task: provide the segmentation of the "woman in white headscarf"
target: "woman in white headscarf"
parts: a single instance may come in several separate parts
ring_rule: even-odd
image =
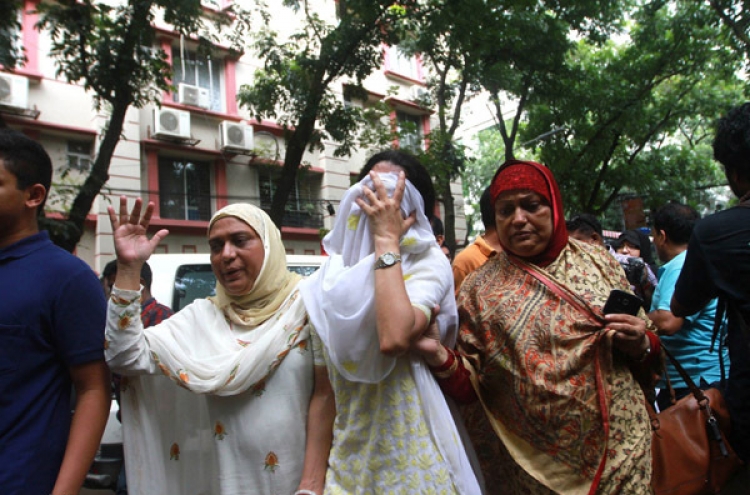
[[[126,198],[122,197],[118,216],[110,206],[109,213],[113,229],[118,269],[108,309],[106,359],[112,370],[125,376],[122,392],[124,443],[130,495],[179,494],[203,494],[240,495],[291,494],[299,483],[306,439],[305,424],[313,386],[313,359],[305,310],[296,287],[300,277],[286,270],[285,251],[278,229],[263,211],[249,204],[233,204],[218,211],[209,223],[208,236],[212,267],[217,279],[216,296],[196,301],[160,324],[143,330],[140,318],[139,270],[168,231],[158,231],[150,240],[146,235],[154,204],[149,204],[141,218],[141,199],[136,200],[132,213],[128,214]],[[138,377],[151,374],[168,377]]]
[[[439,305],[438,323],[442,342],[451,347],[455,342],[457,320],[451,268],[435,240],[427,215],[434,211],[434,191],[427,171],[414,157],[399,151],[386,151],[373,156],[363,168],[360,182],[348,190],[341,203],[334,228],[322,241],[330,257],[317,273],[299,285],[313,328],[313,348],[323,347],[323,360],[317,352],[315,395],[333,390],[335,401],[329,401],[328,416],[311,414],[310,420],[328,432],[333,421],[332,436],[310,437],[301,493],[332,494],[392,493],[479,494],[481,489],[469,463],[457,426],[444,396],[421,358],[408,351],[428,327],[432,309]]]

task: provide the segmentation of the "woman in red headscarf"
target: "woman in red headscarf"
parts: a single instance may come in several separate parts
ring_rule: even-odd
[[[461,327],[457,352],[424,337],[416,344],[446,392],[463,403],[474,401],[483,409],[482,420],[488,422],[496,435],[473,435],[488,486],[498,493],[633,494],[650,493],[651,461],[651,432],[642,392],[631,371],[634,366],[646,366],[658,356],[658,339],[647,328],[647,318],[641,309],[637,317],[624,314],[603,315],[602,308],[612,289],[629,290],[629,284],[615,259],[601,248],[568,239],[560,192],[550,171],[538,163],[512,160],[499,167],[490,189],[495,212],[498,237],[504,249],[465,279],[458,296]],[[475,413],[468,422],[470,429],[477,418]]]

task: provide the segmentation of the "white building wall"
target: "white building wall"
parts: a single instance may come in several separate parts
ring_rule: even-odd
[[[150,194],[158,189],[153,168],[156,157],[176,157],[211,162],[211,212],[220,204],[246,201],[259,204],[259,168],[251,155],[221,153],[219,138],[219,125],[222,120],[240,121],[255,126],[255,148],[261,151],[262,157],[281,162],[285,152],[285,143],[274,123],[259,125],[243,107],[235,113],[209,112],[165,101],[162,108],[190,111],[190,135],[196,142],[193,146],[154,139],[154,105],[129,109],[123,127],[123,138],[118,144],[109,170],[110,178],[94,204],[76,253],[98,271],[115,256],[107,210],[110,205],[118,209],[120,195],[126,195],[130,206],[137,196],[148,200]],[[91,94],[77,84],[71,84],[56,76],[57,61],[49,55],[51,43],[45,32],[33,38],[35,46],[27,46],[26,50],[36,50],[36,67],[21,67],[15,72],[29,78],[29,109],[39,111],[37,119],[7,114],[9,125],[27,133],[40,141],[51,155],[55,168],[50,211],[63,215],[72,198],[61,193],[63,186],[82,182],[84,175],[72,173],[63,178],[69,140],[86,140],[92,143],[94,157],[108,119],[107,107],[96,110]],[[338,211],[338,203],[351,183],[352,175],[357,173],[374,150],[359,149],[349,158],[334,157],[335,143],[326,141],[324,151],[306,152],[302,164],[312,167],[305,179],[321,186],[312,199],[318,200],[316,209],[323,215],[323,229],[330,229],[335,218],[326,211],[328,202]],[[170,233],[158,252],[208,252],[205,240],[205,222],[171,221],[162,218],[158,228],[168,228]],[[375,95],[385,95],[392,86],[400,88],[391,105],[406,111],[428,114],[409,103],[414,81],[387,75],[380,69],[367,78],[364,86]],[[316,229],[283,229],[287,251],[296,254],[321,254],[320,235]],[[261,65],[248,52],[235,63],[235,87],[252,83],[254,73]],[[291,33],[295,23],[304,22],[301,16],[293,16],[290,10],[278,8],[271,25],[281,33]],[[336,5],[335,0],[316,0],[315,12],[333,23]],[[453,187],[457,208],[457,239],[462,239],[465,231],[460,185]],[[339,82],[331,89],[341,95],[343,86]],[[216,191],[223,179],[225,186],[219,195]],[[432,116],[429,128],[437,126]],[[159,21],[158,28],[169,28]],[[225,75],[221,79],[222,85],[227,82]],[[0,108],[5,119],[7,110]],[[178,37],[171,44],[179,43]]]

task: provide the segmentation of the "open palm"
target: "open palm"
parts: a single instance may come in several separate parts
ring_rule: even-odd
[[[108,210],[113,233],[116,255],[119,263],[126,265],[141,264],[147,260],[164,237],[168,234],[168,230],[159,230],[150,240],[147,235],[147,231],[154,208],[153,202],[148,204],[141,218],[142,201],[140,198],[136,199],[133,209],[128,214],[127,205],[127,197],[121,196],[120,201],[119,215],[115,214],[114,208],[110,206]]]

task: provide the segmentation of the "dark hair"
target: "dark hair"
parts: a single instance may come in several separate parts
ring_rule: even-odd
[[[435,192],[430,175],[425,167],[420,163],[416,157],[402,150],[385,150],[374,155],[369,159],[361,170],[357,179],[358,182],[367,176],[374,166],[380,162],[389,162],[404,169],[406,177],[415,187],[420,193],[424,202],[425,214],[430,221],[434,216],[435,200]]]
[[[108,277],[116,274],[117,272],[117,262],[116,260],[112,260],[106,264],[102,272],[102,277],[104,278],[108,278]]]
[[[143,286],[150,291],[152,283],[153,277],[152,271],[148,263],[144,262],[141,269],[140,277],[143,283]],[[105,266],[102,272],[102,278],[107,278],[112,275],[116,275],[117,271],[117,260],[113,260],[109,262]]]
[[[495,212],[494,207],[491,202],[491,196],[490,192],[491,186],[488,186],[483,192],[480,198],[479,202],[481,219],[486,231],[489,230],[495,230],[496,226],[495,221]]]
[[[444,236],[445,231],[443,222],[439,217],[435,216],[430,219],[431,226],[434,236]]]
[[[724,166],[727,173],[734,170],[741,179],[750,180],[750,101],[729,111],[726,116],[720,119],[718,123],[716,135],[713,142],[714,158]]]
[[[582,234],[589,235],[595,233],[602,237],[603,237],[603,232],[601,224],[593,214],[581,213],[574,216],[566,222],[566,226],[569,233],[574,232],[581,232]]]
[[[653,215],[653,221],[655,230],[663,230],[671,242],[681,245],[684,245],[688,243],[696,223],[700,218],[699,213],[690,206],[674,202],[661,206]]]
[[[22,133],[11,129],[0,129],[0,156],[6,169],[16,177],[18,190],[23,190],[36,184],[41,184],[46,190],[45,200],[38,206],[38,211],[42,211],[50,190],[52,175],[52,164],[49,155],[41,145]]]

